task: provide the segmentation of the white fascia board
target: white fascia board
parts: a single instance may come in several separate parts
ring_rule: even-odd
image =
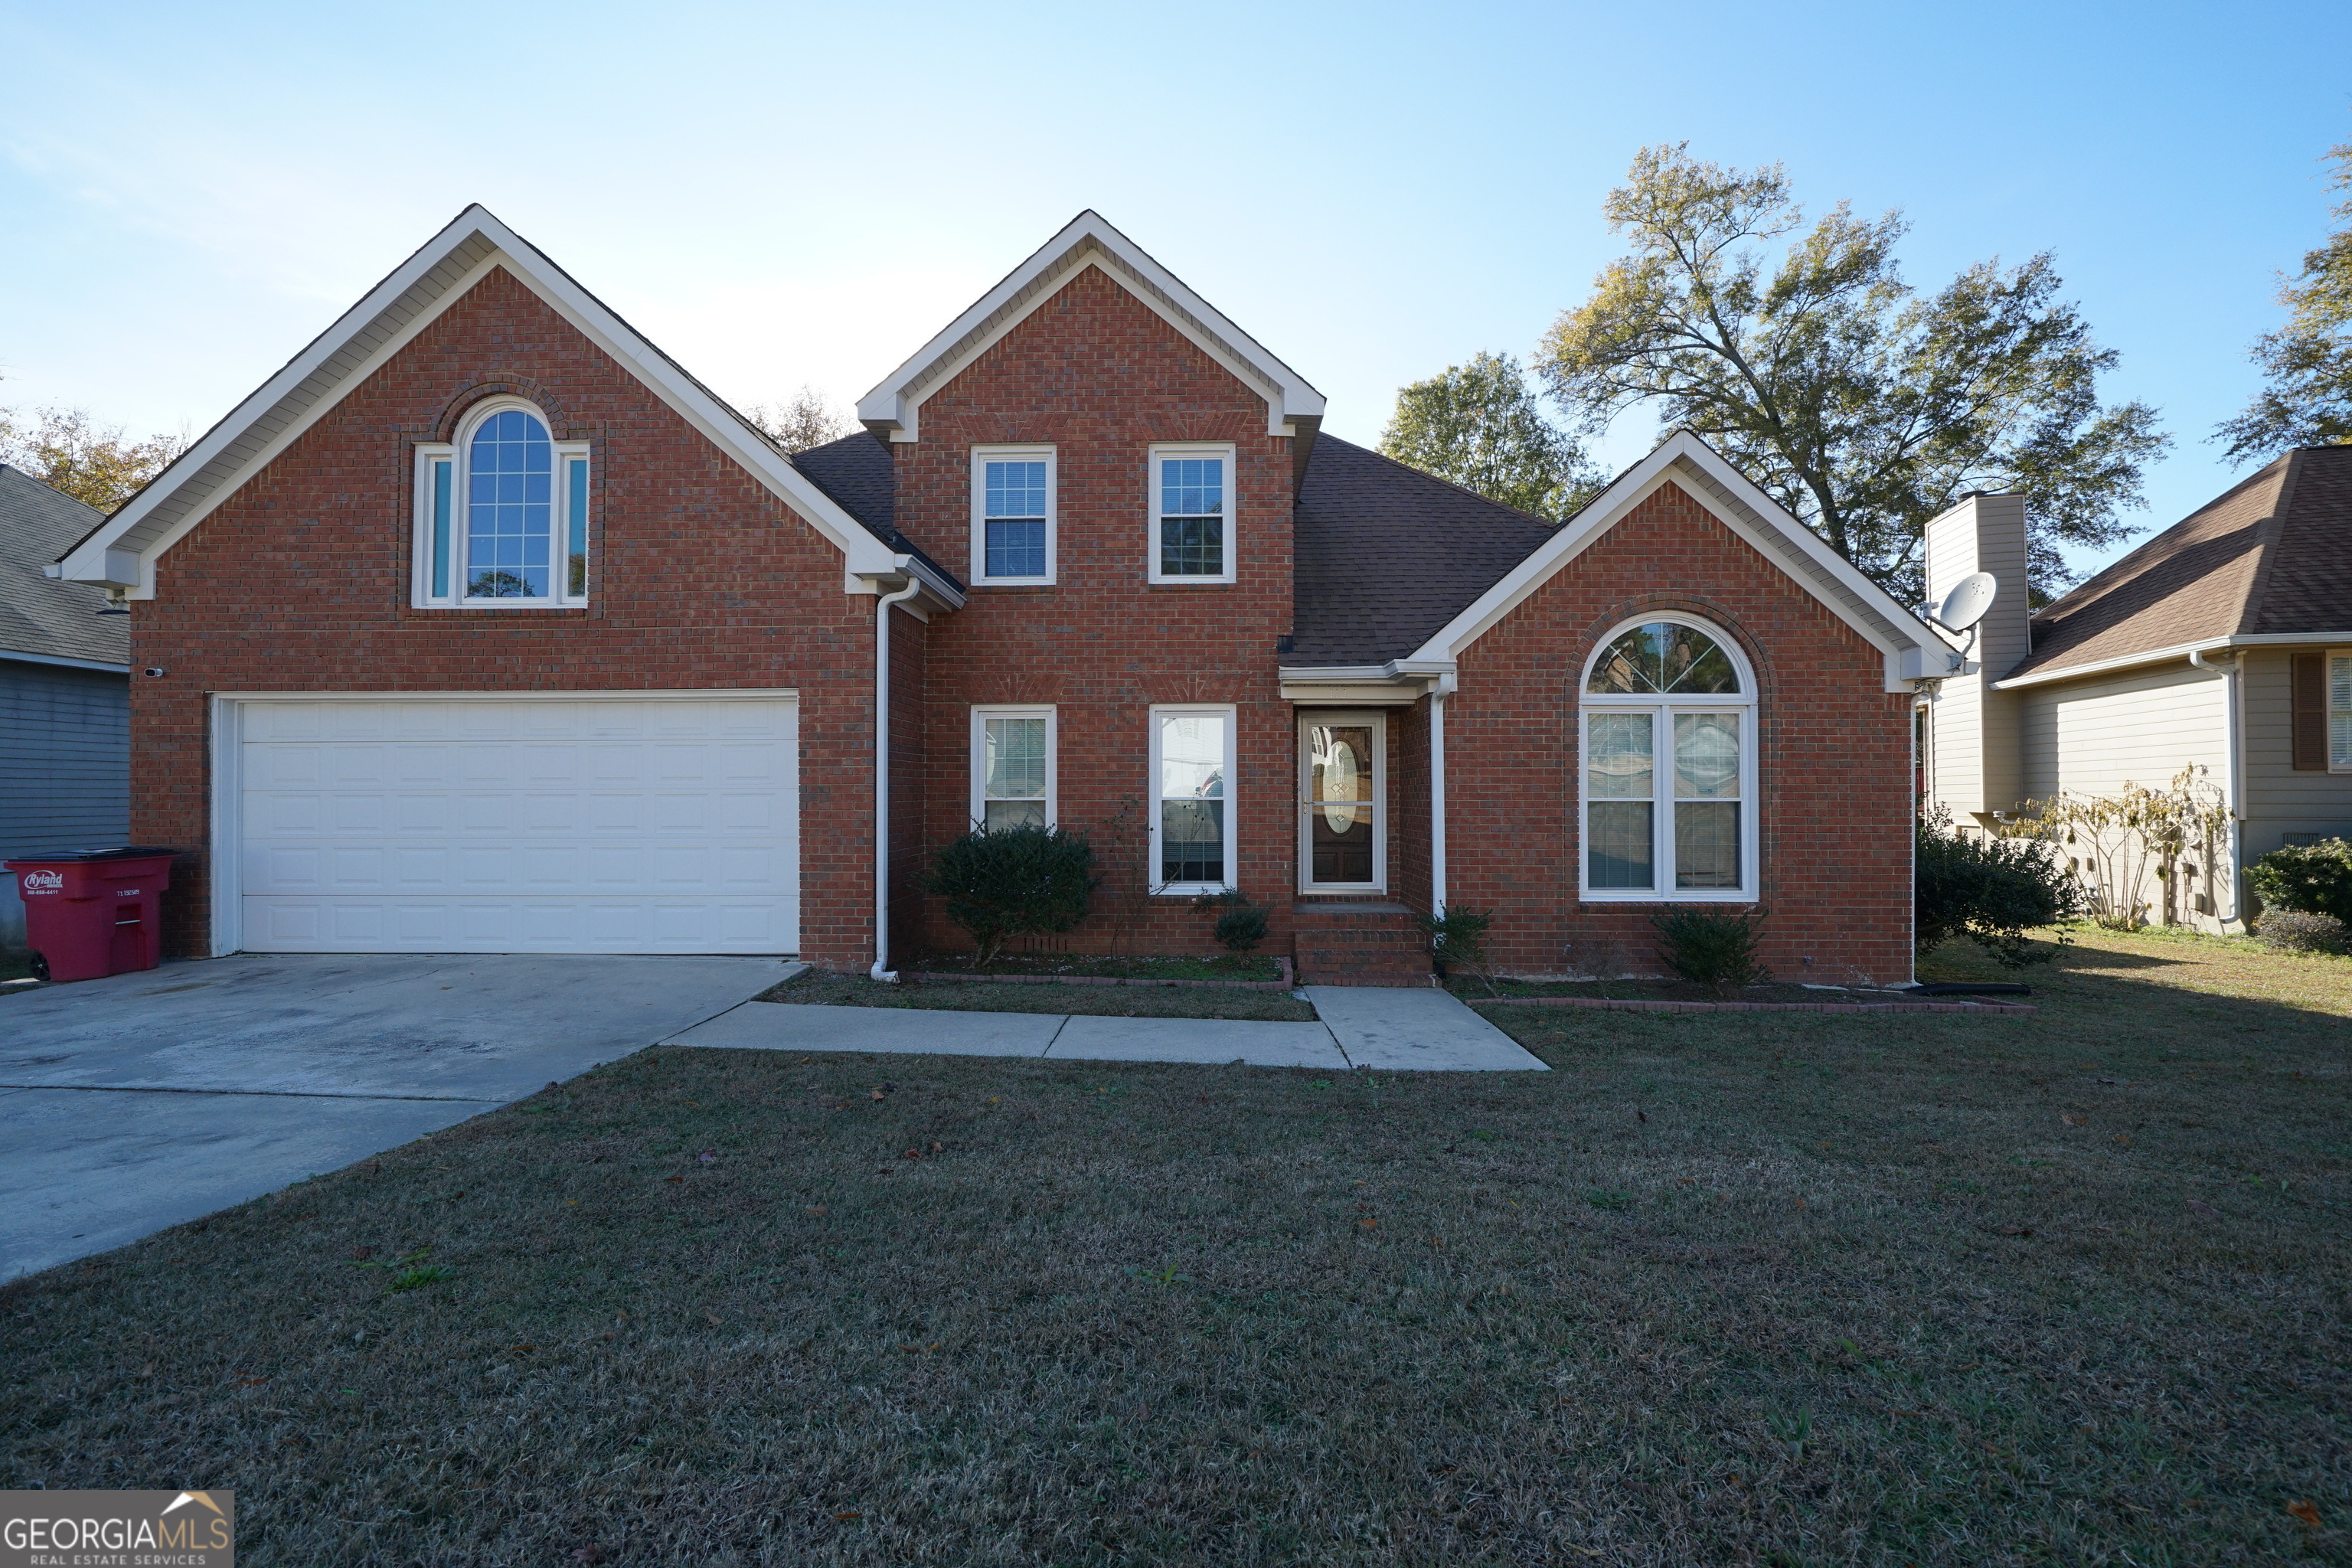
[[[2352,645],[2352,629],[2305,633],[2237,634],[2198,640],[2082,664],[2040,670],[1990,683],[1993,690],[2007,690],[2077,679],[2187,658],[2191,656],[2230,649],[2282,647],[2319,647]]]
[[[170,473],[142,491],[59,562],[67,580],[126,585],[135,599],[153,596],[156,560],[494,269],[503,268],[604,352],[625,365],[671,408],[839,548],[853,571],[889,571],[894,552],[708,393],[541,254],[478,205],[470,207],[220,422],[173,467],[187,479],[221,456],[436,268],[477,237],[493,248],[395,332],[345,371],[337,383],[233,471],[208,496],[161,532],[141,527],[178,489]]]
[[[967,595],[948,579],[936,573],[913,555],[904,554],[891,556],[886,568],[855,567],[845,572],[845,591],[863,595],[880,595],[904,585],[907,581],[920,582],[926,592],[918,600],[906,602],[900,606],[927,619],[922,611],[931,608],[957,610],[966,603]]]
[[[1093,264],[1267,400],[1269,434],[1290,435],[1292,419],[1320,419],[1326,401],[1304,378],[1233,323],[1097,214],[1087,209],[859,400],[856,409],[862,423],[887,429],[894,441],[918,440],[920,405],[929,396]]]
[[[1673,478],[1677,463],[1689,463],[1756,513],[1771,531],[1768,537],[1700,489],[1682,487],[1696,501],[1886,656],[1886,689],[1906,691],[1914,679],[1950,674],[1958,656],[1926,625],[1753,484],[1700,438],[1685,430],[1677,432],[1614,481],[1553,536],[1425,642],[1408,661],[1451,661]],[[1874,611],[1884,626],[1862,616],[1828,588],[1832,583]],[[1790,571],[1785,553],[1793,552],[1811,572]]]

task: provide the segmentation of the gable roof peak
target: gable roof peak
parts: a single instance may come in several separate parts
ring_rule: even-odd
[[[1324,414],[1325,398],[1302,376],[1234,324],[1094,209],[1087,207],[858,401],[857,416],[878,436],[896,442],[919,439],[920,407],[928,398],[1090,265],[1103,272],[1266,400],[1270,435],[1310,434]]]

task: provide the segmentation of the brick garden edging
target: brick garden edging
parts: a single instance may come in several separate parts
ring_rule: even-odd
[[[1297,988],[1291,960],[1276,954],[1281,976],[1278,980],[1264,982],[1087,976],[986,974],[916,971],[909,972],[908,977],[917,983],[940,983],[1062,984],[1105,986],[1244,988],[1257,991],[1289,991]]]
[[[1751,1011],[1850,1013],[1868,1012],[1948,1013],[2033,1015],[2039,1010],[2032,1005],[1996,1003],[1916,1002],[1865,1003],[1723,1002],[1552,997],[1462,998],[1468,1005],[1524,1005],[1581,1007],[1606,1010],[1688,1012]]]

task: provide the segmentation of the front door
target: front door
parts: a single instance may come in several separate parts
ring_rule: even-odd
[[[1302,889],[1313,891],[1380,891],[1385,889],[1385,714],[1372,712],[1303,713],[1298,721],[1300,798],[1299,857]]]

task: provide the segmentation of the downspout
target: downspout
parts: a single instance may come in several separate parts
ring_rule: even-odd
[[[2243,921],[2241,887],[2243,871],[2241,850],[2242,813],[2241,795],[2242,771],[2240,762],[2241,699],[2239,679],[2242,669],[2238,657],[2224,662],[2209,662],[2203,649],[2192,649],[2188,657],[2193,667],[2221,675],[2224,685],[2225,718],[2224,775],[2223,793],[2229,818],[2230,914],[2221,921]]]
[[[1442,674],[1431,689],[1430,752],[1432,915],[1443,919],[1447,906],[1447,859],[1444,722],[1445,700],[1457,685],[1454,674]]]
[[[876,642],[875,834],[876,848],[875,959],[868,975],[877,982],[897,983],[898,973],[887,967],[889,952],[890,760],[890,616],[893,606],[917,596],[923,587],[919,580],[912,580],[903,588],[880,597],[877,603]]]

